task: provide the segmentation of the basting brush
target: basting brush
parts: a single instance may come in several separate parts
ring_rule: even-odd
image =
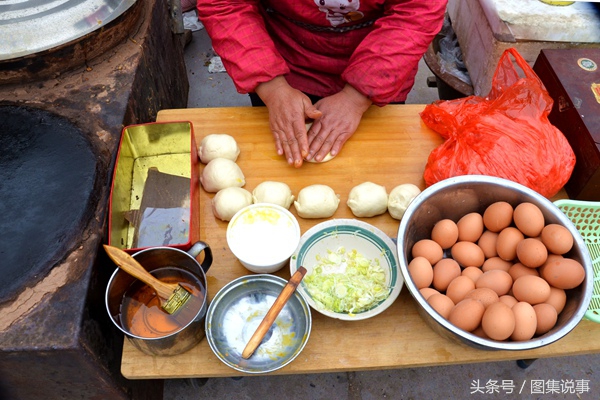
[[[179,284],[171,284],[160,281],[152,275],[130,255],[121,249],[107,245],[103,246],[109,256],[116,264],[120,268],[126,272],[154,289],[160,299],[161,307],[169,314],[174,314],[184,306],[191,297],[191,293]]]

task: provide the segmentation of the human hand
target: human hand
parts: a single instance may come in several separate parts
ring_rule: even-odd
[[[273,134],[278,155],[285,155],[287,162],[297,168],[301,166],[304,159],[308,154],[308,141],[305,120],[309,118],[313,119],[321,117],[321,112],[317,110],[308,97],[302,92],[291,87],[283,77],[279,76],[268,82],[262,83],[256,88],[256,92],[261,98],[269,110],[269,118],[270,128]]]
[[[309,150],[306,159],[320,162],[329,153],[333,156],[337,155],[346,141],[351,137],[356,130],[364,113],[372,103],[368,98],[364,96],[350,85],[346,85],[343,90],[331,96],[326,97],[317,102],[315,105],[318,110],[322,112],[322,116],[314,121],[308,133]]]

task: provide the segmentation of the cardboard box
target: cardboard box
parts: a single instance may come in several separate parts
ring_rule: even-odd
[[[542,50],[534,65],[534,70],[546,87],[554,102],[552,111],[549,116],[550,122],[561,130],[571,145],[576,157],[576,163],[571,178],[564,187],[570,198],[582,200],[600,201],[600,49],[548,49]]]
[[[198,202],[198,157],[192,123],[188,122],[170,122],[168,123],[152,123],[128,126],[123,129],[112,182],[109,207],[109,228],[108,243],[131,254],[148,247],[165,246],[188,250],[196,239],[198,229],[195,225],[196,206]]]

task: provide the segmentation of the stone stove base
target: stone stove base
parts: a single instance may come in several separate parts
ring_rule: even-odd
[[[46,275],[25,286],[12,298],[0,304],[0,399],[128,398],[135,394],[146,399],[162,399],[162,381],[134,382],[125,380],[119,372],[123,337],[109,321],[103,298],[108,279],[115,266],[99,251],[106,238],[106,222],[111,177],[122,128],[127,125],[154,121],[160,109],[186,107],[189,88],[180,37],[172,33],[168,1],[146,0],[138,26],[126,40],[100,56],[89,61],[86,66],[45,80],[0,86],[0,105],[17,105],[45,110],[66,118],[89,136],[90,143],[96,155],[98,168],[92,207],[93,214],[74,243]]]

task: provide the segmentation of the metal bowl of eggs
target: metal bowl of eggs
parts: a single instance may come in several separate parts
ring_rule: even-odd
[[[509,180],[490,176],[468,175],[447,179],[430,186],[417,196],[408,207],[400,223],[398,234],[398,253],[399,265],[407,287],[418,306],[419,313],[431,328],[445,338],[482,350],[526,350],[538,348],[557,341],[573,330],[583,317],[589,305],[593,290],[593,270],[589,252],[580,234],[569,218],[549,200],[531,189]]]
[[[396,245],[384,232],[372,225],[356,219],[333,219],[318,224],[306,231],[290,260],[290,273],[294,273],[298,267],[303,266],[308,270],[297,290],[306,298],[311,307],[322,314],[332,318],[350,321],[363,320],[379,314],[386,310],[397,298],[403,285],[403,280],[398,268]]]

